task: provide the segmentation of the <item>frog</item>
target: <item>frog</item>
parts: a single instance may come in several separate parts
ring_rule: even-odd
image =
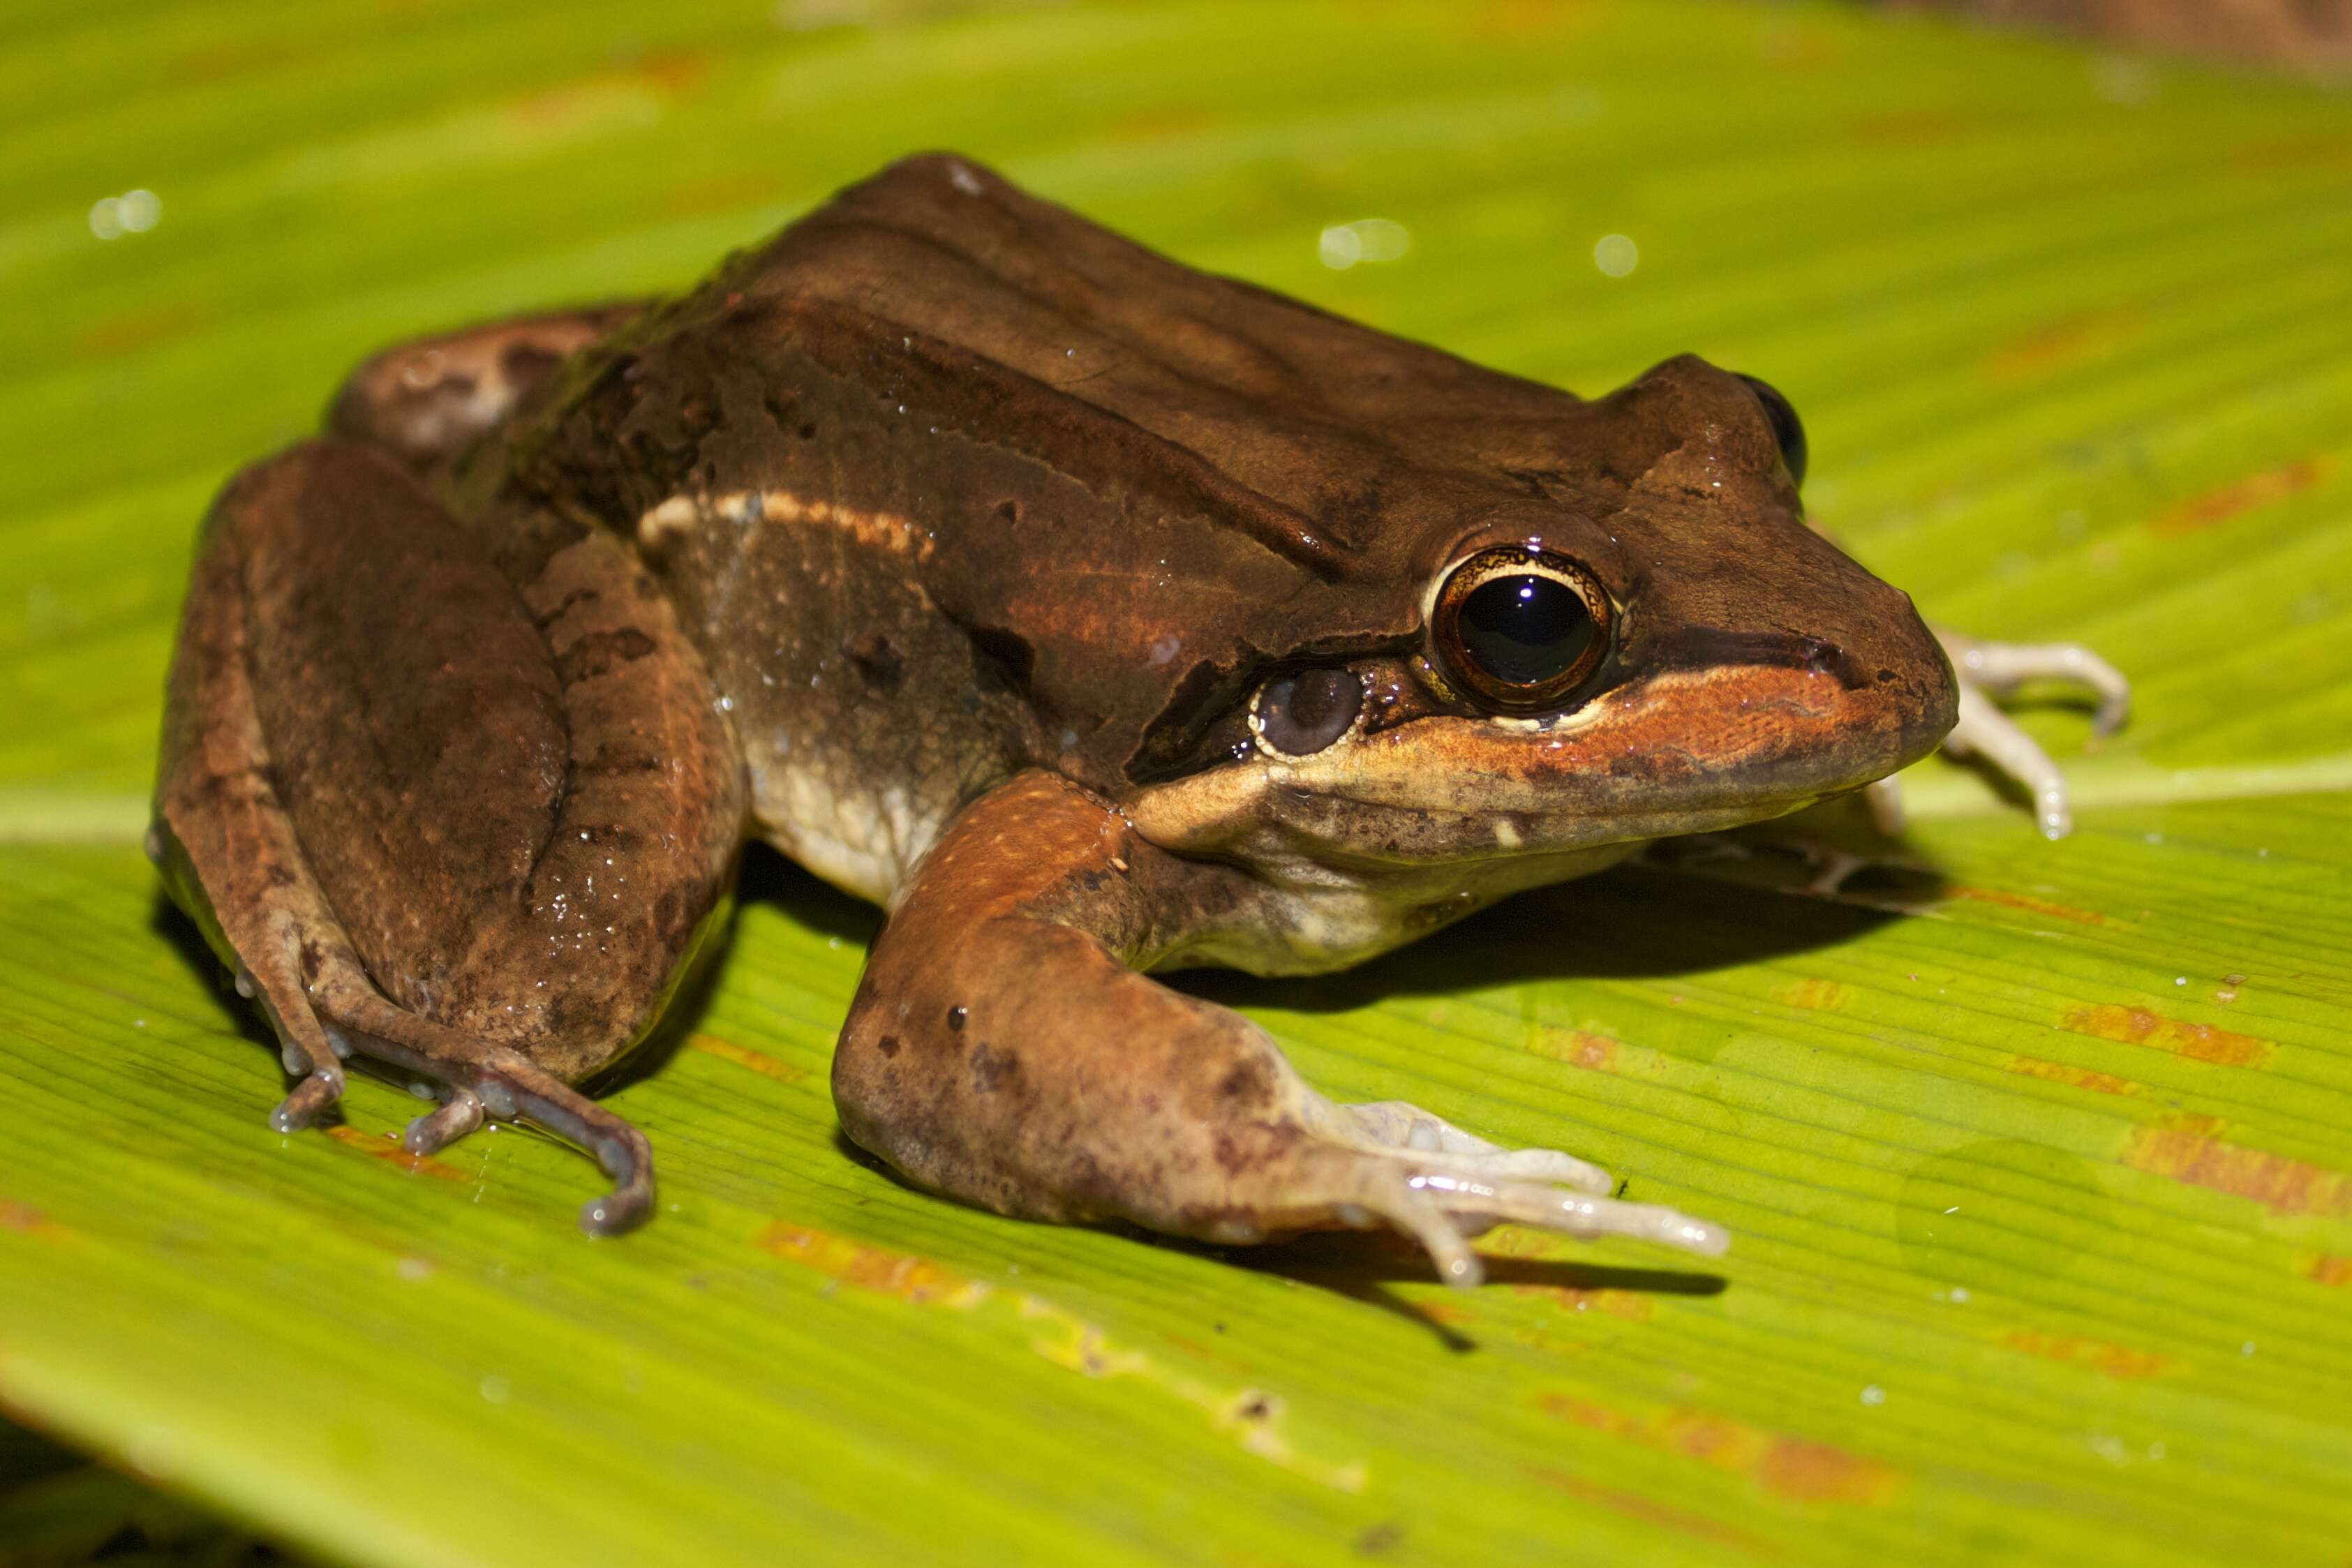
[[[1684,353],[1593,399],[1494,370],[1162,256],[951,152],[901,159],[672,297],[526,316],[418,339],[367,359],[331,400],[323,430],[232,477],[204,522],[168,680],[149,854],[275,1038],[292,1086],[269,1119],[284,1134],[331,1114],[356,1065],[407,1082],[433,1103],[402,1135],[424,1157],[494,1122],[527,1123],[590,1154],[612,1184],[580,1212],[591,1236],[623,1233],[656,1207],[650,1142],[590,1092],[656,1034],[726,923],[740,855],[757,840],[884,911],[831,1060],[841,1130],[913,1186],[1005,1215],[1242,1246],[1325,1229],[1398,1232],[1454,1285],[1482,1278],[1475,1239],[1499,1223],[1721,1254],[1723,1226],[1629,1197],[1605,1171],[1560,1149],[1505,1147],[1405,1101],[1341,1103],[1314,1090],[1257,1023],[1156,977],[1195,966],[1299,977],[1364,963],[1524,890],[1597,873],[1659,840],[1742,827],[1875,785],[1943,745],[1973,745],[2063,813],[2063,776],[1989,700],[2033,675],[2121,684],[2083,649],[1938,642],[1911,603],[1806,523],[1802,422],[1771,385]]]

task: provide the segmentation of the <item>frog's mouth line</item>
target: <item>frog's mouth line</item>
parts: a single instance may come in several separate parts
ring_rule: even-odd
[[[1955,716],[1953,689],[1874,678],[1853,685],[1791,638],[1752,651],[1791,656],[1653,672],[1547,725],[1526,727],[1454,715],[1430,715],[1299,759],[1256,758],[1142,791],[1129,810],[1140,831],[1169,848],[1205,848],[1273,826],[1299,840],[1384,860],[1454,861],[1580,848],[1719,829],[1780,815],[1885,777],[1935,749]]]

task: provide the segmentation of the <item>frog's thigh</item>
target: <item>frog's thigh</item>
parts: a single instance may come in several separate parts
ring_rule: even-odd
[[[371,443],[420,466],[452,455],[508,415],[520,402],[541,387],[562,361],[645,309],[645,304],[633,302],[584,310],[540,315],[486,324],[404,343],[373,355],[350,374],[331,407],[330,424],[335,434]]]
[[[490,1115],[525,1115],[589,1146],[623,1184],[596,1223],[626,1222],[650,1197],[643,1138],[566,1087],[640,1038],[720,898],[742,817],[740,771],[699,664],[625,549],[603,536],[548,527],[519,531],[499,553],[526,580],[503,576],[487,542],[447,517],[389,458],[348,442],[298,447],[234,481],[206,524],[171,678],[153,847],[179,901],[198,917],[285,1040],[289,1069],[310,1074],[279,1111],[280,1125],[299,1125],[341,1091],[340,1056],[352,1048],[449,1086],[450,1104],[413,1129],[412,1146],[427,1147]]]
[[[835,1059],[835,1093],[846,1133],[919,1184],[1003,1212],[1053,1220],[1121,1219],[1173,1234],[1241,1243],[1317,1228],[1389,1226],[1422,1241],[1447,1278],[1470,1283],[1478,1272],[1466,1239],[1500,1218],[1540,1225],[1579,1235],[1633,1234],[1706,1251],[1721,1249],[1720,1232],[1672,1212],[1554,1186],[1589,1169],[1562,1156],[1500,1150],[1408,1106],[1339,1107],[1307,1087],[1264,1031],[1229,1009],[1168,989],[1129,966],[1167,944],[1206,873],[1153,849],[1102,802],[1058,779],[1026,774],[971,806],[922,863],[874,948]]]

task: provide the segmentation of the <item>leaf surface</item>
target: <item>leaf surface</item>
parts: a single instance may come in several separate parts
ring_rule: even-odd
[[[0,469],[12,478],[0,630],[0,1398],[10,1412],[299,1548],[349,1563],[1411,1562],[2341,1563],[2352,1502],[2352,101],[2296,86],[1830,7],[1637,4],[777,5],[73,5],[26,0],[0,41]],[[611,1097],[658,1149],[666,1212],[619,1245],[572,1230],[592,1172],[572,1152],[509,1129],[411,1160],[393,1142],[415,1103],[362,1081],[332,1132],[272,1134],[273,1055],[157,891],[139,848],[164,658],[196,518],[235,466],[306,431],[343,368],[385,340],[500,312],[675,286],[890,156],[951,145],[1177,256],[1588,393],[1684,349],[1771,379],[1806,415],[1816,516],[1940,622],[1987,636],[2091,641],[2138,682],[2134,726],[2092,752],[2079,708],[2024,710],[2076,782],[2081,830],[2053,846],[1976,774],[1937,760],[1908,778],[1915,827],[1893,848],[1823,815],[1522,898],[1366,970],[1312,982],[1187,981],[1266,1022],[1319,1088],[1345,1099],[1408,1098],[1491,1137],[1568,1147],[1738,1235],[1719,1271],[1638,1248],[1491,1236],[1494,1284],[1451,1293],[1406,1249],[1353,1237],[1231,1254],[996,1219],[906,1190],[842,1145],[826,1093],[826,1058],[876,916],[772,857],[754,858],[725,961],[678,1048]],[[1401,258],[1328,268],[1321,230],[1377,216],[1411,235]],[[93,202],[152,191],[158,221],[108,240]],[[1833,897],[1809,891],[1841,846],[1864,859]],[[1605,235],[1633,242],[1631,272],[1595,265]]]

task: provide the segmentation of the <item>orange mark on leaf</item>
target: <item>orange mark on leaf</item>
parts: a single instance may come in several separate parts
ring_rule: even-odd
[[[2140,333],[2143,319],[2137,311],[2101,310],[2080,313],[2042,323],[1992,351],[1983,362],[1983,375],[1994,383],[2010,384],[2034,381],[2110,355]]]
[[[2183,1116],[2168,1123],[2135,1131],[2123,1152],[2122,1162],[2126,1167],[2259,1202],[2279,1216],[2352,1216],[2352,1176],[2301,1160],[2226,1143],[2213,1136],[2219,1122],[2206,1116]]]
[[[2042,1360],[2082,1365],[2118,1379],[2137,1380],[2156,1377],[2173,1366],[2173,1358],[2156,1353],[2101,1341],[2021,1328],[2006,1335],[2002,1343],[2011,1350]]]
[[[2107,1005],[2090,1005],[2071,1009],[2060,1022],[2069,1031],[2137,1045],[2218,1065],[2258,1069],[2267,1064],[2276,1049],[2271,1041],[2234,1031],[2166,1018],[2146,1009]]]
[[[1113,139],[1124,141],[1152,141],[1179,139],[1202,133],[1217,125],[1217,118],[1197,104],[1172,101],[1126,109],[1105,120],[1101,131]]]
[[[1772,993],[1774,999],[1785,1005],[1814,1010],[1843,1011],[1850,1007],[1854,998],[1853,989],[1844,984],[1822,978],[1808,978],[1780,987]]]
[[[780,1082],[798,1083],[809,1076],[805,1069],[710,1034],[696,1033],[685,1042],[688,1048],[716,1056]]]
[[[1620,1042],[1606,1036],[1578,1030],[1544,1030],[1534,1035],[1529,1049],[1545,1057],[1591,1071],[1615,1072]]]
[[[0,1198],[0,1229],[29,1237],[41,1241],[55,1243],[74,1239],[77,1234],[70,1228],[50,1218],[45,1211],[17,1200]]]
[[[663,197],[662,209],[667,215],[684,217],[698,216],[761,205],[779,200],[782,193],[782,179],[772,170],[738,170],[686,181],[674,187]]]
[[[1873,1506],[1888,1502],[1902,1490],[1906,1477],[1891,1468],[1829,1444],[1772,1432],[1725,1416],[1683,1408],[1668,1408],[1642,1413],[1622,1411],[1570,1395],[1557,1394],[1539,1396],[1537,1406],[1547,1414],[1584,1428],[1703,1463],[1712,1468],[1753,1477],[1765,1490],[1792,1500]]]
[[[2333,459],[2324,455],[2303,458],[2242,478],[2184,501],[2158,517],[2150,527],[2157,535],[2169,537],[2196,531],[2279,503],[2315,487],[2333,472]]]
[[[2079,909],[2001,890],[1964,886],[1948,886],[1943,893],[1950,900],[1981,902],[2053,918],[2094,925],[2106,925],[2109,922],[2105,915]]]
[[[625,73],[674,97],[682,96],[698,87],[710,71],[710,59],[705,52],[675,48],[649,52],[629,64]]]
[[[1777,1437],[1757,1468],[1757,1479],[1769,1491],[1796,1500],[1869,1506],[1886,1503],[1902,1489],[1902,1473],[1831,1445],[1787,1437]]]
[[[98,358],[113,356],[184,336],[202,319],[200,311],[182,303],[124,313],[100,322],[81,332],[76,344],[83,356]]]
[[[813,1228],[777,1222],[765,1227],[755,1239],[757,1245],[776,1256],[811,1268],[842,1283],[918,1304],[934,1302],[959,1308],[975,1304],[989,1293],[990,1287],[929,1260],[861,1243]]]
[[[2003,1064],[2003,1070],[2011,1073],[2109,1094],[2126,1095],[2137,1092],[2139,1086],[2128,1079],[2023,1055],[2011,1055]]]
[[[583,77],[520,96],[505,105],[505,113],[525,125],[562,127],[594,117],[611,109],[616,96],[647,91],[666,100],[684,97],[701,83],[709,69],[709,57],[689,50],[653,52],[616,68],[600,69]]]
[[[345,1124],[339,1124],[324,1129],[331,1139],[406,1171],[456,1183],[468,1183],[475,1178],[463,1169],[431,1155],[415,1155],[388,1136],[369,1134]]]
[[[2305,1270],[2308,1278],[2323,1285],[2340,1288],[2352,1287],[2352,1258],[2338,1255],[2322,1254],[2315,1258]]]
[[[1605,1486],[1556,1467],[1532,1465],[1528,1472],[1541,1483],[1571,1497],[1601,1506],[1638,1520],[1759,1555],[1780,1556],[1778,1545],[1748,1531],[1634,1492]]]
[[[1511,1286],[1514,1294],[1527,1299],[1549,1301],[1563,1312],[1598,1312],[1632,1322],[1648,1322],[1654,1312],[1649,1297],[1639,1293],[1603,1288],[1594,1289],[1521,1283]],[[1483,1252],[1491,1257],[1498,1249],[1491,1244],[1481,1247]]]

